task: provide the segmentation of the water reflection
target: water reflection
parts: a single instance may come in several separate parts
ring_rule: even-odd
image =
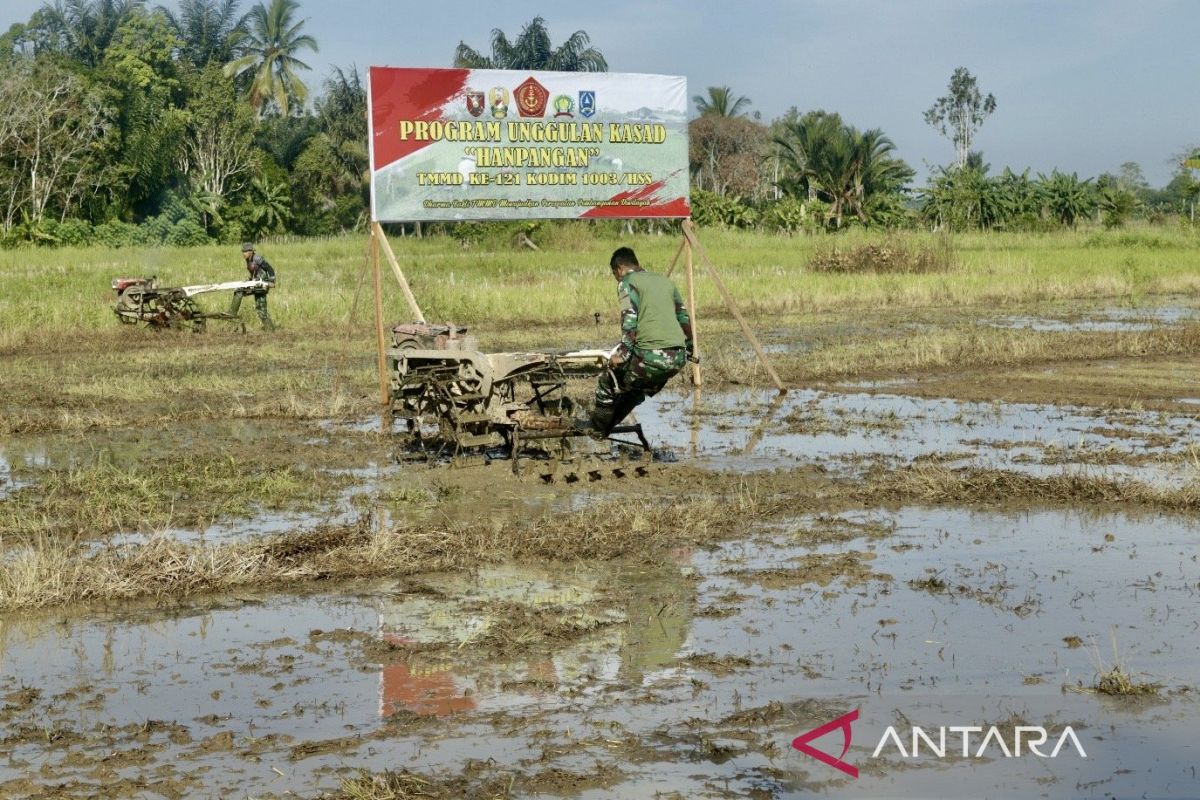
[[[628,566],[608,578],[600,570],[583,568],[566,573],[538,567],[510,565],[487,567],[470,576],[448,575],[425,578],[424,589],[436,594],[379,598],[380,639],[396,648],[396,657],[380,669],[380,715],[386,718],[402,711],[423,716],[446,716],[465,711],[532,702],[550,706],[597,683],[641,683],[645,675],[672,664],[685,643],[695,608],[695,588],[688,576],[692,556],[691,549],[679,549],[668,566]],[[533,653],[480,661],[467,646],[493,635],[499,640],[515,635],[506,625],[522,610],[550,623],[563,619],[594,631],[551,651],[539,646]]]

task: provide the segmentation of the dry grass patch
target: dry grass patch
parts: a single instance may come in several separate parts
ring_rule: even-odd
[[[186,543],[158,535],[142,546],[93,548],[51,537],[34,538],[6,551],[0,577],[0,610],[148,596],[175,597],[247,586],[278,586],[298,582],[476,568],[482,564],[527,560],[557,562],[580,560],[605,561],[632,554],[653,561],[682,544],[703,544],[746,533],[755,523],[823,511],[910,503],[1016,507],[1090,504],[1127,509],[1131,506],[1173,511],[1200,511],[1200,485],[1161,489],[1138,483],[1071,474],[1041,477],[986,469],[950,470],[933,464],[892,471],[878,467],[851,481],[801,469],[745,477],[680,469],[667,481],[577,510],[536,518],[479,516],[383,526],[368,515],[357,523],[242,542]]]
[[[819,273],[924,273],[949,271],[956,267],[956,257],[952,241],[949,236],[940,236],[930,243],[899,236],[891,236],[880,241],[846,246],[835,246],[816,251],[808,261],[809,269]]]

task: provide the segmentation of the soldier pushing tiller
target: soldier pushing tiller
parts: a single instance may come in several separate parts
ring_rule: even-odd
[[[694,357],[694,341],[690,318],[678,289],[668,277],[643,270],[632,248],[622,247],[613,252],[610,262],[613,277],[618,283],[622,339],[609,361],[609,367],[599,379],[591,421],[595,435],[606,436],[638,405],[655,394]]]
[[[269,314],[267,306],[267,295],[270,288],[257,288],[248,290],[240,289],[234,291],[229,310],[229,315],[237,317],[242,299],[247,294],[252,294],[255,299],[255,308],[264,330],[274,330],[275,326]],[[251,281],[261,281],[273,286],[276,281],[276,274],[272,266],[260,255],[256,254],[252,243],[242,243],[241,251]]]

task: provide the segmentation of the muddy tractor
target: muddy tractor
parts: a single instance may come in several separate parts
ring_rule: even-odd
[[[608,351],[586,350],[557,353],[482,353],[462,326],[420,324],[399,324],[392,329],[392,344],[387,353],[390,378],[389,409],[393,421],[403,421],[407,437],[416,450],[456,458],[466,454],[500,451],[512,460],[513,473],[518,473],[521,456],[534,456],[542,463],[550,461],[569,466],[563,480],[598,479],[606,473],[621,476],[625,468],[594,457],[611,453],[613,443],[626,446],[621,451],[640,454],[650,450],[640,424],[634,422],[615,427],[606,442],[593,442],[581,411],[566,393],[568,382],[575,378],[595,378],[608,368]],[[634,436],[632,440],[617,438],[625,433]],[[554,476],[543,472],[542,478],[553,481]]]
[[[258,281],[242,281],[178,287],[159,287],[156,277],[146,278],[114,278],[110,286],[116,295],[114,312],[121,323],[133,325],[141,324],[154,329],[189,328],[196,332],[203,332],[209,319],[231,321],[245,331],[239,317],[225,312],[205,312],[195,300],[198,295],[215,292],[271,288],[269,284]]]

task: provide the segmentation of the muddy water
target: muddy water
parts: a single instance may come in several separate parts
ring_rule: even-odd
[[[744,392],[658,396],[636,412],[656,444],[669,446],[682,456],[719,468],[743,471],[816,462],[835,469],[852,471],[860,462],[882,458],[897,466],[932,456],[951,466],[993,467],[1038,474],[1084,468],[1089,474],[1175,485],[1200,477],[1189,448],[1200,439],[1200,419],[1187,416],[1137,412],[1100,412],[1090,409],[1033,404],[983,403],[882,394],[794,391],[781,398],[772,391],[748,390]]]
[[[678,551],[668,566],[611,565],[552,570],[514,566],[349,587],[306,598],[229,598],[211,607],[171,613],[149,610],[78,619],[55,616],[5,619],[0,634],[0,797],[18,797],[54,785],[63,797],[151,797],[168,787],[190,798],[307,795],[336,787],[343,766],[457,774],[467,759],[493,760],[490,770],[592,772],[599,764],[615,764],[621,773],[580,797],[803,797],[816,790],[833,797],[1199,796],[1196,687],[1200,680],[1200,571],[1195,564],[1200,527],[1188,519],[1049,512],[1005,514],[948,509],[907,508],[792,521],[706,551]],[[1064,750],[1056,759],[1006,758],[995,746],[981,758],[905,758],[891,748],[871,757],[885,727],[1026,724],[1075,730],[1088,758]],[[857,781],[790,748],[792,738],[855,708],[861,711],[846,760],[861,769]],[[1074,691],[1118,659],[1136,681],[1162,684],[1149,699],[1108,698]],[[574,635],[522,643],[501,632],[516,608],[569,622]],[[836,734],[819,746],[840,753]]]
[[[1186,305],[1165,305],[1145,308],[1123,307],[1101,309],[1059,317],[1049,316],[1006,316],[980,322],[996,327],[1024,329],[1053,332],[1088,331],[1145,331],[1166,325],[1176,325],[1193,322],[1200,318],[1200,309]]]

